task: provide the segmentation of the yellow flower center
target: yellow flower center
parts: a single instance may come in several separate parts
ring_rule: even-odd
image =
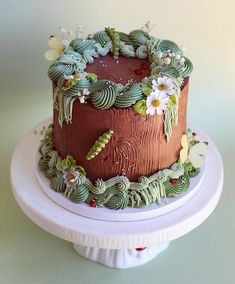
[[[80,78],[80,74],[78,73],[76,73],[73,75],[75,79],[79,79]]]
[[[157,108],[158,107],[160,106],[160,99],[154,99],[152,102],[152,106]]]
[[[159,84],[158,87],[159,90],[162,91],[167,90],[168,86],[165,84]]]
[[[75,177],[72,172],[68,172],[66,177],[67,181],[69,181],[75,178]]]

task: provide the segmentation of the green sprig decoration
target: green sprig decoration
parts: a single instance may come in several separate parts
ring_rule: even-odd
[[[116,32],[114,28],[113,28],[107,27],[109,28],[105,28],[105,31],[111,39],[113,46],[113,57],[114,59],[118,59],[120,48],[120,36],[118,32]]]
[[[104,149],[107,143],[108,143],[112,136],[114,132],[111,130],[109,130],[104,133],[97,139],[92,147],[86,156],[86,159],[89,160],[93,159],[96,156],[100,153],[102,149]]]

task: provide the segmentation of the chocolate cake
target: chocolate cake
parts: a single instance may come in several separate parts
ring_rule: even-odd
[[[135,207],[143,207],[153,203],[158,203],[162,197],[174,196],[187,190],[191,178],[199,173],[201,163],[195,163],[191,157],[190,149],[197,145],[204,148],[190,130],[186,130],[186,119],[189,79],[192,68],[190,60],[183,55],[183,51],[173,41],[158,39],[149,35],[148,30],[135,30],[128,34],[119,32],[112,28],[106,28],[105,30],[82,38],[77,36],[67,45],[56,36],[49,38],[49,44],[52,49],[46,53],[46,58],[54,61],[49,68],[48,74],[53,84],[53,98],[54,102],[53,123],[48,129],[40,147],[41,157],[38,164],[40,169],[50,181],[51,188],[64,194],[64,196],[77,203],[84,202],[93,207],[107,207],[113,209],[122,209],[128,206]]]

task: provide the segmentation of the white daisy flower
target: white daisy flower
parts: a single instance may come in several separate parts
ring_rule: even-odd
[[[163,93],[153,92],[147,97],[146,105],[147,103],[147,107],[146,114],[153,115],[155,114],[155,112],[159,115],[161,115],[165,109],[166,109],[169,98],[166,94]]]
[[[171,79],[165,76],[162,77],[158,77],[157,81],[155,80],[156,79],[152,80],[152,83],[153,91],[159,93],[159,94],[170,95],[174,93],[175,92],[173,83]]]
[[[63,177],[66,185],[69,187],[72,187],[76,185],[79,174],[78,170],[77,172],[73,167],[69,170],[68,171],[64,171]]]

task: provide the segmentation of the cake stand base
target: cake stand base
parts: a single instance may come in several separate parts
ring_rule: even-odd
[[[73,244],[74,249],[79,255],[88,259],[99,263],[108,267],[120,269],[124,269],[139,266],[144,264],[150,261],[167,248],[170,242],[162,244],[155,245],[144,248],[130,249],[104,249],[91,247],[87,247],[77,244]]]
[[[43,137],[41,133],[42,125],[48,125],[48,119],[38,125],[27,134],[17,146],[13,155],[11,163],[11,182],[14,195],[16,200],[23,211],[29,218],[43,229],[52,234],[58,237],[71,242],[74,246],[75,251],[80,255],[88,259],[113,268],[128,268],[142,265],[155,257],[161,252],[165,250],[170,242],[188,233],[205,221],[215,208],[219,200],[221,194],[223,183],[223,164],[219,153],[212,140],[204,133],[195,126],[191,128],[198,133],[200,140],[209,142],[206,158],[206,165],[203,177],[198,190],[190,199],[181,206],[167,213],[142,220],[133,219],[128,218],[121,221],[100,220],[76,214],[62,207],[52,200],[49,196],[45,194],[37,179],[35,167],[40,139]],[[90,208],[96,211],[99,208]],[[120,212],[115,211],[119,216]],[[133,213],[129,212],[128,215]]]

